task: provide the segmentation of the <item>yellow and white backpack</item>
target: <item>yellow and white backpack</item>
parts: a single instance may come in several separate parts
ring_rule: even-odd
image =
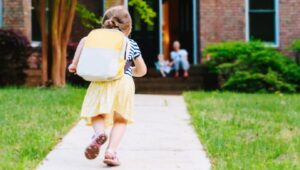
[[[77,74],[87,81],[110,81],[115,80],[121,78],[124,74],[124,70],[126,62],[126,56],[128,56],[129,49],[130,44],[128,38],[120,31],[113,29],[95,29],[89,33],[85,41],[84,46],[81,53],[77,68]]]

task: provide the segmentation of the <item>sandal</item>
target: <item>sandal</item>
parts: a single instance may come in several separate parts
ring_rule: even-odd
[[[99,134],[98,136],[94,136],[92,141],[90,145],[86,148],[85,153],[86,158],[89,159],[94,159],[99,155],[100,147],[105,143],[107,139],[107,135],[104,133]]]
[[[104,160],[102,161],[108,166],[120,166],[121,163],[120,162],[117,156],[117,153],[115,152],[110,151],[106,151]]]

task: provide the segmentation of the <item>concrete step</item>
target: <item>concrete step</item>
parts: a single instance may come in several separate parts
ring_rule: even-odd
[[[153,68],[149,68],[146,76],[142,78],[135,78],[136,90],[137,93],[154,94],[180,94],[184,91],[189,90],[213,90],[218,88],[218,81],[216,75],[208,72],[207,66],[203,65],[198,65],[196,66],[192,66],[189,71],[190,77],[186,79],[184,78],[174,78],[174,73],[170,75],[166,78],[161,77],[160,73]]]
[[[196,76],[198,77],[181,78],[173,78],[169,77],[165,78],[161,77],[153,78],[154,77],[150,78],[151,77],[139,78],[135,79],[135,83],[147,83],[168,84],[178,84],[183,83],[181,84],[198,83],[202,83],[203,81],[203,77],[201,76]]]
[[[196,65],[198,66],[192,66],[189,71],[190,76],[192,77],[202,75],[206,73],[207,73],[207,69],[206,66],[200,65]],[[144,77],[161,77],[161,74],[154,68],[148,68],[147,75]],[[170,77],[173,77],[174,73],[173,71],[170,75]],[[180,72],[181,76],[183,74],[182,71]]]
[[[147,77],[143,78],[135,79],[136,88],[136,92],[139,93],[143,93],[147,94],[151,93],[158,94],[179,94],[186,90],[196,90],[203,89],[203,78],[201,77],[190,77],[186,79],[182,78],[168,78],[154,77],[148,78],[150,77]]]

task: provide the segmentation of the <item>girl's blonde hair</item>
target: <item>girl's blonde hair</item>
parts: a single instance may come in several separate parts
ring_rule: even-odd
[[[132,27],[132,20],[130,15],[127,9],[126,9],[122,6],[116,6],[109,8],[104,14],[102,26],[104,28],[110,28],[108,29],[116,28],[123,32],[124,34],[128,35],[131,33]]]

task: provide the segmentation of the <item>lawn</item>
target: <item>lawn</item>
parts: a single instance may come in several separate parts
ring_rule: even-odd
[[[65,88],[56,89],[30,88],[1,88],[0,93],[0,169],[7,170],[30,169],[34,169],[38,164],[73,125],[76,123],[79,118],[79,113],[82,100],[85,91],[82,89],[71,87],[67,87]]]
[[[286,169],[290,170],[295,169],[300,169],[300,95],[266,94],[241,94],[225,92],[212,92],[208,93],[202,92],[187,92],[184,95],[190,113],[192,117],[192,122],[198,134],[200,139],[208,153],[212,164],[213,169],[224,170],[233,170],[237,169],[254,170],[276,169],[281,170]]]

